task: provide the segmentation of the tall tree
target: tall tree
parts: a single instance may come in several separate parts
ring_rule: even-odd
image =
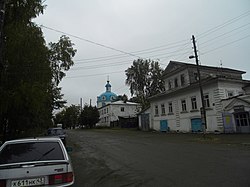
[[[119,101],[123,101],[125,104],[128,100],[128,96],[125,94],[121,95],[118,95],[116,100]]]
[[[73,48],[73,44],[74,45],[71,41],[67,36],[63,35],[63,37],[62,35],[57,43],[49,43],[49,50],[48,55],[51,69],[52,73],[52,80],[50,90],[53,99],[51,103],[51,109],[59,109],[63,107],[66,102],[63,98],[63,94],[61,94],[61,87],[57,87],[65,75],[65,71],[69,71],[70,67],[74,65],[74,63],[72,59],[75,55],[77,50]]]
[[[34,18],[43,12],[44,7],[40,0],[27,1],[15,0],[6,1],[6,11],[4,23],[4,47],[3,51],[4,61],[3,60],[4,69],[1,73],[1,93],[0,102],[1,108],[0,112],[1,122],[4,126],[8,125],[8,130],[14,134],[29,129],[38,127],[46,121],[50,120],[49,110],[46,104],[47,100],[47,89],[50,84],[51,76],[50,78],[51,73],[47,56],[47,48],[40,28],[32,22],[32,18]]]
[[[57,86],[65,75],[64,72],[68,70],[73,64],[72,58],[75,54],[71,41],[65,36],[61,37],[58,43],[51,44],[47,48],[41,28],[34,23],[32,19],[43,13],[45,7],[42,3],[42,0],[6,0],[6,11],[4,23],[4,31],[3,68],[0,77],[0,121],[1,127],[6,133],[6,127],[13,136],[20,133],[37,128],[45,128],[51,123],[52,113],[52,109],[61,107],[63,102],[62,98],[61,89]],[[58,66],[57,69],[53,67]]]
[[[80,124],[82,127],[93,128],[99,120],[99,113],[97,107],[94,107],[90,105],[90,106],[86,104],[85,104],[83,109],[80,115]]]
[[[165,71],[161,68],[160,67],[158,62],[156,62],[152,61],[150,65],[150,77],[149,81],[150,83],[148,89],[147,96],[152,96],[162,92],[165,90],[164,84],[164,80],[163,80],[162,76],[164,72]]]
[[[64,128],[74,128],[78,125],[80,114],[80,107],[75,105],[70,105],[72,106],[66,107],[60,112],[55,115],[55,124],[62,124]]]
[[[136,59],[138,60],[134,60],[132,66],[125,71],[127,76],[126,80],[126,84],[130,86],[130,90],[131,96],[136,96],[138,101],[142,104],[142,108],[146,108],[149,105],[148,98],[149,97],[155,94],[159,93],[164,90],[164,84],[162,79],[161,78],[163,71],[160,67],[158,62],[152,61],[153,60]]]
[[[138,59],[133,61],[133,65],[125,71],[126,73],[127,78],[126,80],[126,84],[130,86],[130,90],[131,96],[136,95],[139,99],[139,100],[143,107],[147,105],[146,100],[146,96],[147,88],[149,85],[149,71],[150,61],[141,59]]]

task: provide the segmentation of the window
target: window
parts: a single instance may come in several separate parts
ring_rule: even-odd
[[[249,118],[247,113],[239,113],[241,114],[237,114],[235,115],[236,123],[237,126],[249,126]]]
[[[179,79],[175,78],[175,87],[178,87],[178,80]]]
[[[198,75],[198,73],[194,73],[194,77],[195,81],[198,81],[199,80]]]
[[[108,107],[106,110],[107,114],[108,112]]]
[[[117,100],[116,99],[116,97],[115,96],[111,96],[111,101]]]
[[[185,111],[187,111],[186,102],[186,100],[181,100],[182,109],[183,113]]]
[[[239,90],[238,95],[243,95],[243,93],[244,92],[240,91]]]
[[[233,97],[234,95],[233,91],[227,91],[227,96],[229,97]]]
[[[197,104],[196,97],[195,96],[191,98],[192,110],[198,109],[197,108]]]
[[[169,80],[168,85],[169,89],[172,89],[172,85],[171,80]]]
[[[125,108],[123,107],[121,107],[121,112],[124,112],[125,110]]]
[[[161,114],[164,115],[165,115],[165,104],[161,104]]]
[[[155,115],[159,115],[158,106],[159,105],[155,105]]]
[[[184,74],[181,74],[181,86],[185,85],[185,79]]]
[[[173,113],[173,107],[172,102],[170,102],[168,103],[169,107],[169,113]]]
[[[204,96],[204,100],[205,108],[209,108],[210,107],[209,96],[210,95],[206,94]]]
[[[22,162],[26,162],[40,160],[38,161],[58,160],[64,160],[64,154],[63,154],[61,146],[56,142],[27,142],[23,143],[19,143],[6,145],[0,154],[0,164],[8,164]],[[48,154],[45,153],[50,153]]]
[[[106,97],[104,96],[102,96],[102,100],[106,100]]]

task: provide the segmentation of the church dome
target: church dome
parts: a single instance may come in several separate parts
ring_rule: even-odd
[[[115,93],[111,92],[111,85],[108,80],[106,86],[105,84],[106,89],[106,92],[102,93],[101,95],[97,97],[97,107],[99,108],[106,105],[106,104],[111,103],[111,102],[116,100],[117,99],[117,95]]]

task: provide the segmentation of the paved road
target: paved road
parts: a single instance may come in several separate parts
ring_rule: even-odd
[[[204,141],[200,135],[162,134],[158,133],[114,130],[72,130],[67,132],[69,136],[69,140],[68,145],[74,146],[71,155],[76,177],[76,181],[74,186],[79,187],[99,186],[104,187],[124,187],[157,186],[155,187],[180,186],[250,186],[250,146],[247,144],[250,143],[250,135],[238,136],[227,136],[225,140],[220,138],[223,137],[218,135]]]

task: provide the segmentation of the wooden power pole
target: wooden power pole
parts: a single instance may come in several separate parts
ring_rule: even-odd
[[[203,91],[201,80],[200,71],[200,67],[198,57],[197,51],[195,38],[193,34],[192,36],[192,37],[194,52],[195,55],[194,56],[190,56],[190,58],[195,58],[197,69],[197,73],[199,85],[201,100],[202,106],[200,110],[201,114],[202,126],[204,135],[206,132],[207,127],[206,118],[206,114],[205,103]]]

